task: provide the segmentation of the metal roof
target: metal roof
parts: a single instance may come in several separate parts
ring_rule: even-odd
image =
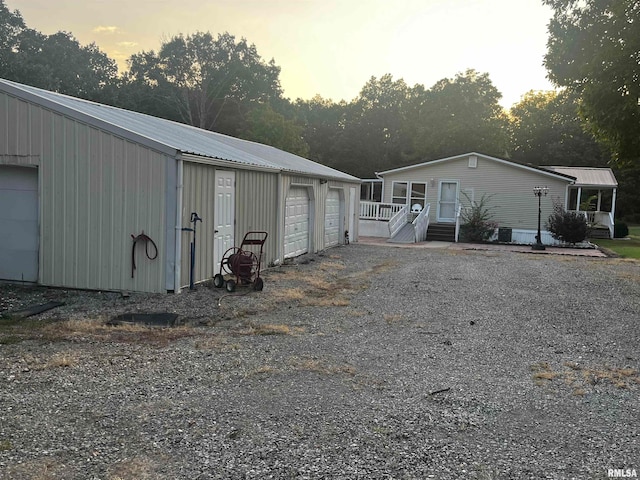
[[[475,152],[470,152],[463,154],[457,155],[440,159],[432,160],[420,163],[397,168],[381,172],[375,172],[378,177],[383,176],[387,174],[400,172],[441,163],[456,160],[467,157],[472,156],[478,157],[499,163],[535,172],[546,176],[559,177],[569,182],[574,181],[575,177],[559,171],[554,171],[547,167],[541,167],[529,164],[526,165],[512,161],[490,156]]]
[[[550,166],[544,168],[577,178],[574,185],[578,186],[616,188],[618,184],[613,172],[610,168],[584,167]]]
[[[113,133],[175,155],[182,153],[228,161],[238,166],[253,167],[320,177],[325,177],[356,182],[361,182],[358,178],[310,160],[267,145],[240,139],[168,120],[60,94],[13,82],[0,78],[0,89],[10,94],[104,129]]]

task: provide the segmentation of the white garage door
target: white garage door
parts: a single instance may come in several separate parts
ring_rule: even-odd
[[[325,214],[325,236],[324,234],[325,247],[335,246],[339,244],[340,236],[340,205],[339,192],[336,190],[329,190],[326,201]]]
[[[37,282],[38,276],[38,173],[36,168],[5,166],[0,166],[0,232],[0,279]]]
[[[309,240],[309,198],[306,188],[296,187],[291,187],[285,203],[285,225],[284,248],[284,254],[285,258],[294,257],[308,252]]]

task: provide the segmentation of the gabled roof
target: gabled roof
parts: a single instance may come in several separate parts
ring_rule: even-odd
[[[611,168],[585,167],[546,166],[545,168],[577,178],[574,185],[582,187],[617,188],[618,184]]]
[[[377,176],[383,176],[387,174],[396,173],[433,165],[445,162],[453,161],[472,156],[476,156],[488,160],[535,172],[544,175],[562,179],[571,182],[575,180],[573,176],[560,172],[553,171],[547,168],[530,165],[526,165],[508,160],[503,159],[482,154],[475,152],[470,152],[463,154],[449,157],[420,163],[376,173]]]
[[[293,154],[262,144],[240,139],[179,123],[143,114],[56,93],[2,79],[0,79],[0,90],[19,98],[39,105],[114,134],[174,156],[183,153],[225,161],[239,168],[256,168],[357,182],[361,182],[358,178]]]

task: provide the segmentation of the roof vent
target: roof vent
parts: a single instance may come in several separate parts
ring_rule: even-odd
[[[469,157],[468,167],[471,168],[477,168],[477,156],[473,155]]]

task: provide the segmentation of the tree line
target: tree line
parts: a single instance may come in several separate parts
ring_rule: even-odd
[[[96,44],[81,45],[71,33],[60,32],[47,36],[28,27],[18,11],[11,11],[0,1],[0,74],[3,78],[184,123],[241,138],[268,144],[363,178],[372,178],[376,172],[419,162],[474,151],[536,165],[613,166],[621,184],[617,210],[626,215],[640,212],[640,126],[640,30],[640,8],[635,0],[541,0],[555,11],[549,27],[548,51],[544,61],[550,77],[560,89],[556,91],[529,92],[508,111],[499,104],[502,96],[487,74],[470,69],[426,87],[419,84],[411,86],[389,74],[370,78],[352,101],[335,101],[317,95],[309,100],[286,98],[279,82],[280,66],[261,58],[255,46],[226,32],[216,35],[206,32],[175,36],[161,43],[160,48],[131,55],[124,73]]]

